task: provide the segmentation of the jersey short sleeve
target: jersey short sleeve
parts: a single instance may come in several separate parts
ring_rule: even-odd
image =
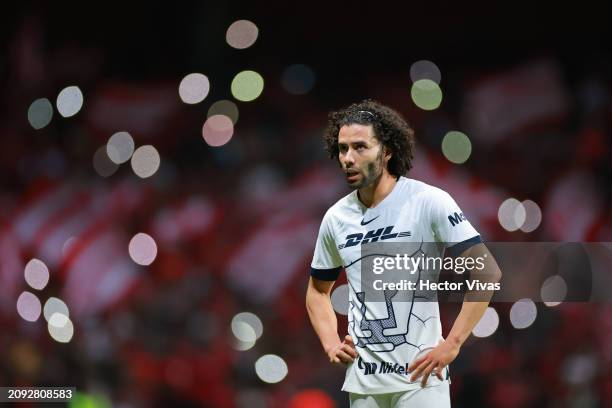
[[[335,243],[332,221],[328,211],[323,219],[319,231],[315,247],[313,259],[311,265],[311,276],[320,280],[333,281],[337,280],[338,276],[343,265]]]
[[[431,220],[431,225],[435,236],[438,241],[444,243],[447,248],[447,252],[452,256],[457,256],[473,245],[483,242],[479,234],[466,217],[453,198],[446,191],[435,188],[430,196],[429,204]]]

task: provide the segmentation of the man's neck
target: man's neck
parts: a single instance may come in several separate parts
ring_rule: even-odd
[[[385,171],[378,180],[370,186],[359,189],[358,194],[359,199],[366,207],[371,208],[376,206],[383,201],[385,197],[391,193],[397,182],[397,178],[391,175]]]

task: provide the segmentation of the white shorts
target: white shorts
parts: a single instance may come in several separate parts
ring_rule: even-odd
[[[446,381],[439,385],[411,390],[403,392],[392,393],[372,395],[368,395],[349,393],[350,405],[351,408],[438,408],[450,408],[450,391],[449,382]]]

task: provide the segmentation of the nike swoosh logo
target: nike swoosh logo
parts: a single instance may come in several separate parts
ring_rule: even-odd
[[[378,218],[379,216],[376,217],[366,222],[363,219],[360,224],[363,226],[364,226],[370,223]]]

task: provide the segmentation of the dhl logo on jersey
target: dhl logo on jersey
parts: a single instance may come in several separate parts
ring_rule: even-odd
[[[367,231],[366,233],[354,233],[346,236],[346,242],[338,246],[338,250],[345,248],[379,241],[386,240],[398,237],[404,237],[411,236],[411,232],[407,231],[396,233],[392,233],[394,226],[392,225],[390,226],[383,227],[376,229]]]

